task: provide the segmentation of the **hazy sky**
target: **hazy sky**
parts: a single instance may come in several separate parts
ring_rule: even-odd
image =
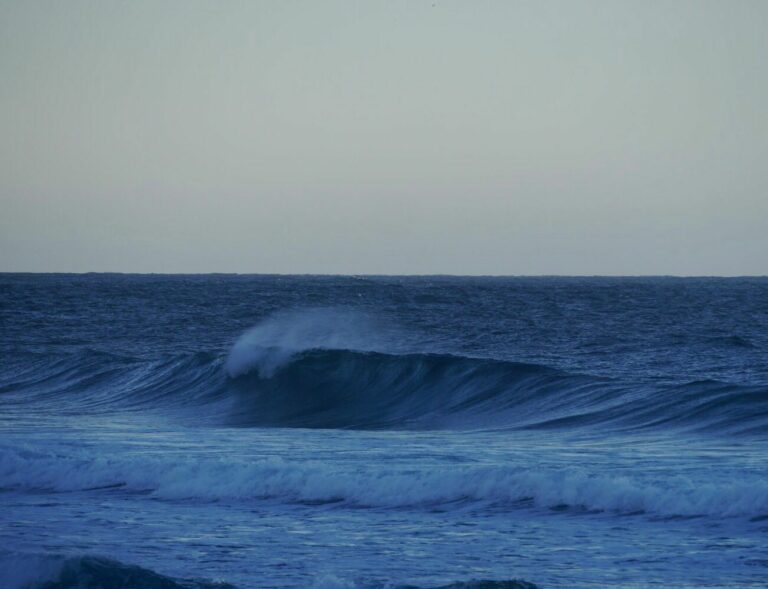
[[[544,274],[768,274],[768,1],[441,1],[79,1],[0,0],[0,271]]]

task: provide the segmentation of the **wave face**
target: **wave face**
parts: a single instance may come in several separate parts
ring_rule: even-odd
[[[567,386],[576,397],[594,384],[587,379],[560,374],[546,367],[433,354],[397,355],[347,350],[309,350],[294,356],[291,362],[270,376],[250,373],[234,378],[230,383],[240,396],[240,413],[236,417],[241,425],[271,425],[332,428],[463,427],[520,424],[532,419],[549,399],[550,410],[557,412],[557,401],[551,399],[551,394]]]
[[[239,376],[229,382],[239,399],[233,422],[239,425],[335,428],[386,428],[467,429],[492,427],[561,428],[600,427],[610,426],[629,429],[668,428],[715,432],[758,433],[768,432],[768,390],[758,387],[741,387],[715,382],[694,382],[673,386],[631,385],[624,382],[563,372],[546,366],[434,354],[413,354],[397,355],[346,350],[310,350],[296,354],[284,367],[264,377],[260,371]]]

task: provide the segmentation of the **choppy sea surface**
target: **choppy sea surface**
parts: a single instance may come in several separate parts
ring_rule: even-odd
[[[0,587],[7,589],[344,588],[445,587],[508,588],[766,587],[768,573],[768,278],[537,278],[90,275],[0,274]]]

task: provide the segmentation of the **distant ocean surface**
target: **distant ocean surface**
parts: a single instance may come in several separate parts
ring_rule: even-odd
[[[768,278],[513,278],[200,275],[60,275],[0,274],[0,586],[4,589],[403,588],[490,588],[766,587],[768,583]]]

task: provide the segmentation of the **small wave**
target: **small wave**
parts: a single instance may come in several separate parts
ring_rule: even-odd
[[[51,555],[27,555],[9,553],[0,555],[0,586],[6,589],[132,589],[237,589],[228,583],[186,579],[175,579],[141,567],[98,556],[86,556],[65,558]]]
[[[336,503],[340,505],[382,508],[417,508],[471,504],[496,508],[517,509],[532,508],[581,510],[668,517],[680,516],[737,517],[758,518],[768,514],[768,481],[746,477],[739,481],[702,482],[680,476],[654,480],[624,476],[597,476],[580,469],[539,470],[506,465],[455,465],[451,467],[391,468],[375,466],[365,469],[348,469],[309,462],[290,462],[279,459],[247,461],[221,460],[171,460],[145,457],[71,458],[2,449],[0,453],[0,490],[36,490],[54,492],[83,491],[105,493],[149,493],[157,499],[211,501],[217,500],[268,501],[298,504]]]
[[[160,574],[150,569],[121,562],[114,559],[91,555],[72,557],[64,557],[46,554],[38,555],[3,552],[0,556],[0,585],[5,589],[238,589],[227,582],[196,579],[180,579]],[[317,577],[311,584],[310,589],[422,589],[414,585],[400,584],[391,581],[381,582],[359,582],[325,574]],[[431,589],[537,589],[537,585],[521,580],[484,580],[480,579],[450,583]]]
[[[746,337],[735,335],[728,336],[724,336],[712,337],[707,340],[707,344],[721,347],[741,348],[748,349],[756,349],[758,346]]]

